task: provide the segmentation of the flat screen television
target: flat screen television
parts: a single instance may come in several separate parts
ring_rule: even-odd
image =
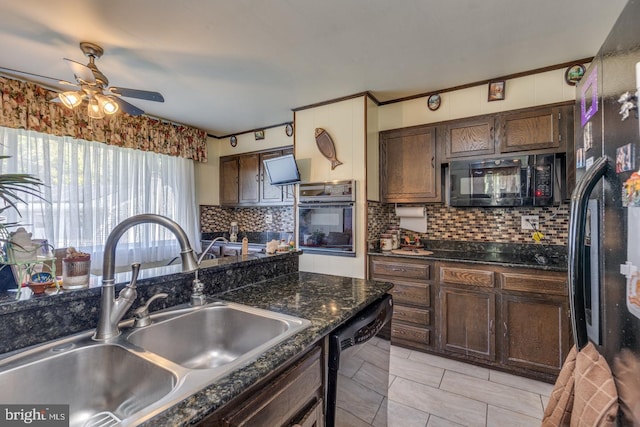
[[[264,167],[270,180],[271,185],[285,185],[294,184],[300,182],[300,174],[293,154],[288,154],[282,156],[263,160]]]

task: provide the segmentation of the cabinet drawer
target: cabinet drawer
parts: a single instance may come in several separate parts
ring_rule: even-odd
[[[430,330],[423,328],[400,324],[396,322],[392,324],[392,342],[394,338],[395,339],[414,342],[429,345],[430,343]]]
[[[322,386],[322,367],[320,357],[321,349],[317,349],[294,367],[284,373],[261,391],[252,396],[233,413],[225,419],[226,425],[232,427],[269,427],[277,425],[287,425],[306,407],[315,399],[319,398],[318,393]]]
[[[465,268],[460,268],[444,266],[440,266],[440,283],[447,284],[455,284],[484,287],[494,287],[494,272],[485,270]]]
[[[392,276],[397,277],[424,280],[430,280],[430,265],[421,263],[410,263],[410,262],[378,260],[377,259],[372,261],[372,274],[377,275]]]
[[[540,293],[558,295],[567,295],[567,278],[565,274],[551,275],[542,275],[538,272],[532,272],[531,274],[513,273],[502,273],[502,286],[505,290]]]
[[[430,284],[417,284],[412,283],[396,282],[393,287],[389,292],[393,297],[395,303],[403,303],[426,306],[430,306]]]
[[[430,326],[430,310],[410,307],[406,307],[401,305],[396,304],[394,307],[393,320],[396,320],[405,322],[412,323],[423,326]]]

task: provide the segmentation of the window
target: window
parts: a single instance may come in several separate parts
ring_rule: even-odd
[[[198,221],[195,199],[193,160],[107,145],[102,143],[15,129],[0,127],[0,154],[11,157],[0,162],[0,173],[28,173],[39,177],[45,184],[42,193],[44,200],[24,196],[26,203],[18,206],[21,216],[11,209],[4,211],[8,222],[19,222],[32,234],[32,238],[45,238],[56,248],[73,246],[92,255],[92,270],[102,269],[103,246],[111,230],[124,219],[137,214],[152,213],[163,215],[175,221],[185,230],[194,250],[199,250]],[[117,266],[125,266],[133,262],[147,263],[172,259],[180,253],[179,245],[172,233],[163,227],[151,224],[134,226],[121,237],[117,246],[116,260]]]

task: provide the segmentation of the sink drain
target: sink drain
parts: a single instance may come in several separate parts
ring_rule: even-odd
[[[85,422],[84,427],[106,427],[117,426],[122,421],[109,411],[105,411],[94,414]]]

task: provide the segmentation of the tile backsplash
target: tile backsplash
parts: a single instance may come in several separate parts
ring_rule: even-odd
[[[426,204],[427,218],[427,231],[422,237],[428,240],[510,243],[533,244],[532,231],[521,231],[521,215],[538,215],[540,220],[540,231],[544,234],[546,244],[566,246],[568,237],[569,207],[565,204],[558,207],[496,208],[457,208],[435,204]],[[241,232],[294,232],[294,206],[255,207],[237,208],[202,205],[200,209],[200,231],[204,233],[228,231],[232,220],[238,221]],[[399,225],[399,219],[395,214],[395,205],[369,201],[367,205],[368,213],[368,240],[376,240],[391,225]],[[271,224],[265,221],[267,214],[273,218]]]
[[[540,231],[545,235],[544,239],[548,244],[566,246],[568,237],[569,209],[567,204],[556,207],[498,208],[456,208],[443,205],[427,204],[427,231],[422,237],[428,240],[492,242],[503,243],[518,243],[527,244],[534,243],[531,230],[521,230],[521,215],[538,215],[540,222]],[[369,201],[368,206],[368,239],[373,240],[378,239],[380,234],[387,229],[389,225],[399,225],[399,219],[395,214],[395,205]]]
[[[222,207],[218,206],[200,205],[200,233],[221,232],[225,232],[229,230],[231,221],[237,221],[238,223],[240,232],[284,232],[293,233],[294,229],[294,206],[254,207],[241,208],[239,207]],[[268,215],[271,215],[271,222],[267,224],[266,219]]]

